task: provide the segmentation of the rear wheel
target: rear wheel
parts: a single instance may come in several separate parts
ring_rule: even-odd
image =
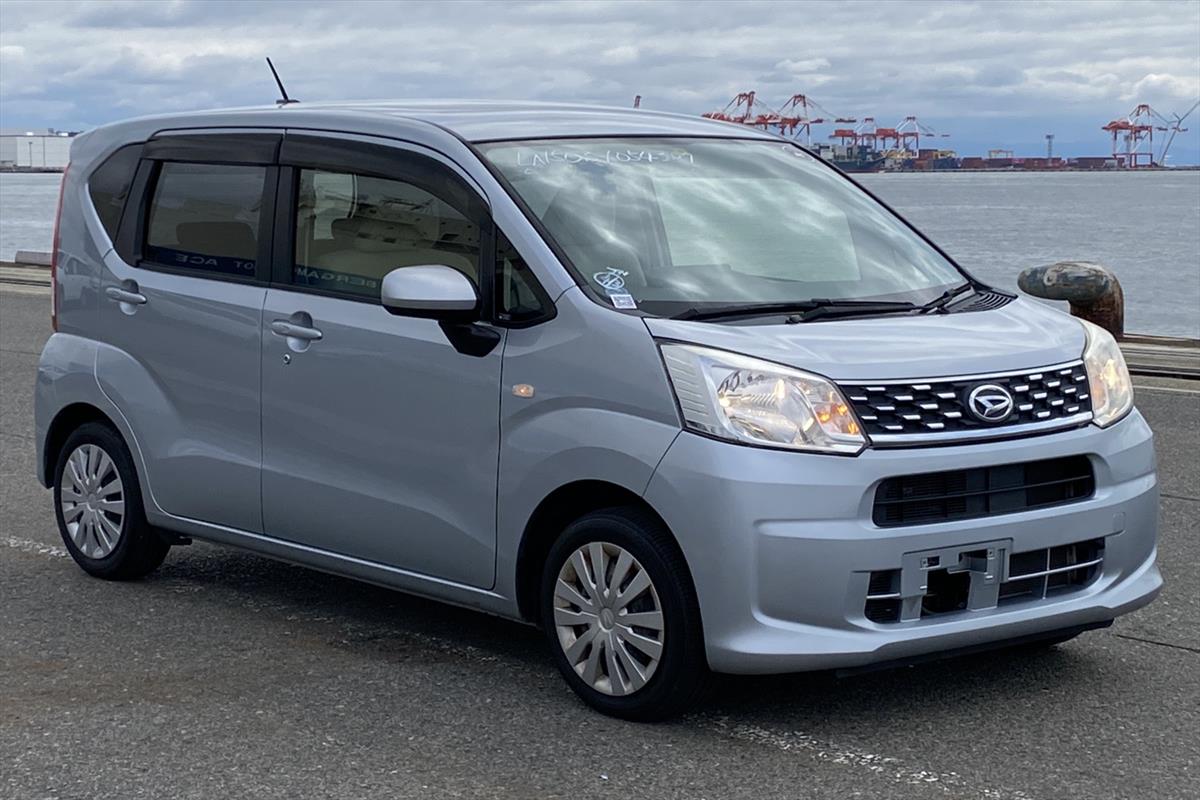
[[[60,451],[55,471],[54,500],[57,523],[65,545],[75,562],[89,574],[106,579],[121,580],[141,577],[158,568],[170,547],[146,521],[133,461],[121,437],[110,427],[101,423],[87,423],[71,434]]]
[[[541,598],[542,621],[561,673],[584,701],[601,712],[622,718],[645,721],[659,720],[681,712],[699,700],[708,678],[698,604],[687,568],[670,535],[656,518],[638,508],[614,508],[591,513],[571,524],[552,548],[543,571]]]

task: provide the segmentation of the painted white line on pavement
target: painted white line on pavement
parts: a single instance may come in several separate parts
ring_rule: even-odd
[[[1153,386],[1142,385],[1134,383],[1133,385],[1136,390],[1143,391],[1149,391],[1188,394],[1200,394],[1200,390],[1181,388]]]
[[[0,544],[23,552],[54,557],[67,557],[70,555],[65,548],[15,537],[7,536],[0,538]]]
[[[953,798],[980,798],[984,800],[1031,800],[1030,796],[1023,792],[976,786],[957,773],[928,770],[906,765],[901,759],[852,750],[819,740],[807,734],[797,731],[780,732],[750,724],[729,722],[726,717],[708,720],[707,728],[730,738],[776,748],[783,751],[801,751],[823,762],[858,767],[901,784],[913,786],[927,786]]]
[[[742,723],[732,723],[726,718],[701,718],[702,724],[710,730],[728,738],[771,747],[783,751],[801,751],[823,762],[860,768],[900,784],[929,787],[957,800],[964,798],[979,798],[983,800],[1032,800],[1025,792],[976,786],[955,772],[942,772],[914,767],[897,758],[853,750],[821,740],[799,731],[775,731],[760,726]],[[408,632],[396,638],[478,661],[496,661],[499,657],[484,653],[475,647],[458,645],[438,637],[416,632]],[[0,544],[23,552],[60,558],[70,556],[65,548],[16,537],[0,537]],[[305,614],[290,614],[288,620],[304,618]],[[276,610],[288,610],[288,606],[281,604]],[[315,621],[325,621],[329,617],[314,617]],[[346,644],[356,637],[345,637]]]
[[[50,293],[48,286],[40,286],[24,284],[13,284],[0,282],[0,291],[16,294],[31,295],[39,295],[48,296]]]
[[[431,649],[480,662],[494,662],[499,660],[499,656],[486,653],[482,649],[469,645],[462,645],[437,636],[415,631],[407,631],[399,635],[383,636],[375,628],[354,626],[340,638],[345,645],[360,641],[393,639],[425,649]],[[28,553],[58,558],[69,557],[67,550],[62,547],[45,544],[22,538],[7,536],[0,538],[0,545]],[[329,622],[335,618],[304,612],[296,613],[293,605],[283,602],[275,604],[264,604],[263,608],[286,614],[286,619],[292,621]],[[205,587],[189,585],[184,581],[161,584],[163,588],[176,593],[200,591]]]

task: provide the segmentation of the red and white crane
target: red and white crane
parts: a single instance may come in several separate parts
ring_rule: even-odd
[[[775,112],[779,119],[776,124],[781,134],[793,138],[802,139],[806,146],[811,145],[811,129],[813,125],[834,121],[843,121],[843,118],[837,118],[804,94],[795,94]]]
[[[932,128],[918,121],[916,116],[911,115],[905,117],[896,127],[898,148],[915,154],[919,153],[921,135],[930,138],[940,137],[944,138],[950,135],[939,133]]]
[[[756,105],[756,93],[752,91],[738,93],[734,99],[719,111],[704,113],[702,117],[768,129],[779,122],[778,114],[768,109],[764,111],[762,104]]]
[[[751,126],[768,130],[775,129],[782,135],[801,140],[806,146],[811,145],[812,126],[827,123],[855,123],[855,119],[835,116],[821,106],[809,96],[802,94],[793,94],[779,109],[771,109],[758,99],[754,90],[738,93],[723,109],[702,114],[706,118]]]
[[[706,118],[751,126],[768,130],[775,129],[782,135],[801,140],[807,147],[812,143],[812,126],[829,123],[842,127],[836,127],[828,138],[839,141],[843,146],[857,146],[867,150],[893,149],[910,152],[915,156],[920,148],[921,137],[947,137],[917,120],[916,116],[906,116],[895,127],[878,127],[874,117],[855,118],[834,115],[805,94],[794,94],[778,109],[771,110],[759,99],[754,91],[739,92],[723,109],[702,114]]]
[[[877,134],[878,128],[874,116],[865,117],[853,128],[854,138],[854,142],[860,146],[872,150],[877,150]]]
[[[1163,132],[1168,128],[1155,124],[1159,118],[1165,120],[1147,104],[1139,104],[1126,116],[1111,121],[1101,128],[1112,135],[1112,148],[1113,158],[1126,168],[1135,168],[1155,165],[1153,145],[1153,134],[1156,127]]]
[[[1184,115],[1172,114],[1169,118],[1157,111],[1148,104],[1139,104],[1127,115],[1111,121],[1101,128],[1112,135],[1113,158],[1126,168],[1163,166],[1175,135],[1188,129],[1182,127],[1183,121],[1200,106],[1198,101]],[[1160,151],[1155,152],[1153,137],[1156,131],[1168,134]]]

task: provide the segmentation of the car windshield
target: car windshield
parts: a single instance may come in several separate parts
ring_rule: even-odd
[[[893,214],[832,169],[790,143],[758,140],[673,138],[661,139],[630,138],[498,142],[480,146],[487,159],[501,172],[591,288],[618,308],[636,308],[659,316],[726,307],[802,303],[816,299],[927,302],[966,280],[959,270]]]

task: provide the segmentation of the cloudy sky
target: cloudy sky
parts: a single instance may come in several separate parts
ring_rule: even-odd
[[[835,115],[876,117],[882,125],[912,114],[950,137],[941,141],[967,155],[999,146],[1032,155],[1045,151],[1044,134],[1054,132],[1058,153],[1073,155],[1107,153],[1110,144],[1099,126],[1145,101],[1160,111],[1184,113],[1200,96],[1200,0],[1148,2],[800,2],[452,2],[227,2],[223,0],[145,0],[141,2],[0,0],[0,126],[82,128],[129,116],[165,111],[270,102],[277,95],[262,57],[272,55],[292,95],[304,99],[463,97],[565,100],[627,105],[640,93],[645,107],[695,113],[722,107],[737,91],[752,89],[774,106],[797,92],[809,94]],[[1200,163],[1200,111],[1173,147],[1173,163]]]

